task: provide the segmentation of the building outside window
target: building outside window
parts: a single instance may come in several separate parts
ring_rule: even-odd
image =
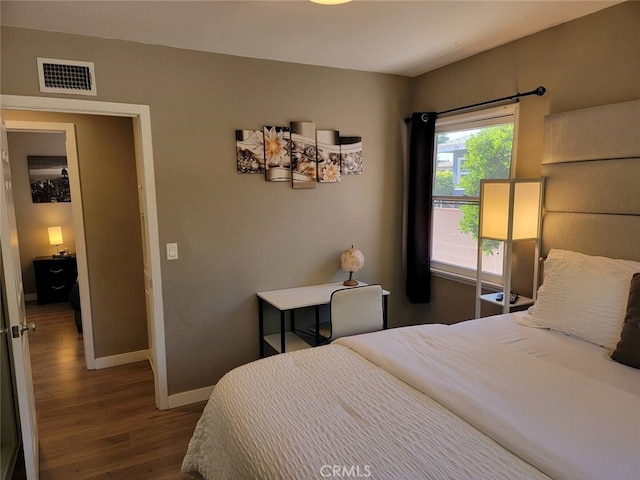
[[[481,178],[491,179],[510,178],[514,169],[512,158],[514,147],[518,104],[504,106],[438,119],[436,125],[433,189],[432,244],[431,267],[432,271],[475,280],[477,261],[477,233],[479,210],[479,187]],[[490,283],[501,284],[503,259],[502,242],[484,241],[483,246],[483,278]]]

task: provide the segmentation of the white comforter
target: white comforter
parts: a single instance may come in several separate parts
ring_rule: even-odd
[[[394,330],[387,335],[376,334],[340,339],[339,343],[346,345],[412,386],[435,399],[501,444],[553,478],[562,479],[600,480],[608,478],[625,479],[640,479],[640,459],[637,448],[640,444],[640,397],[554,364],[477,337],[471,333],[433,324],[429,329],[418,327]]]
[[[330,473],[381,479],[486,479],[593,478],[640,479],[640,462],[636,453],[640,440],[640,397],[544,360],[459,328],[431,325],[392,330],[343,339],[329,346],[272,357],[233,370],[218,383],[196,429],[183,464],[183,472],[198,472],[204,479],[307,479],[328,477]]]

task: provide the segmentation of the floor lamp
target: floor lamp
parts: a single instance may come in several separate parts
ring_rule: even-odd
[[[503,306],[502,313],[508,313],[514,305],[510,303],[511,281],[511,259],[514,241],[535,240],[533,291],[532,298],[523,297],[518,300],[518,307],[535,302],[538,279],[538,260],[540,251],[541,226],[544,178],[536,179],[520,179],[480,180],[480,201],[478,235],[478,260],[476,288],[476,317],[480,317],[482,300]],[[499,300],[496,294],[482,294],[482,248],[484,239],[504,242],[503,275],[503,299]]]

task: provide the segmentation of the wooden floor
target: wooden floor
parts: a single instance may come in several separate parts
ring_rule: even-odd
[[[84,365],[82,335],[77,333],[73,320],[73,310],[65,303],[39,306],[29,303],[27,307],[28,322],[36,322],[36,332],[29,334],[40,444],[40,480],[89,480],[104,479],[149,480],[180,479],[180,465],[195,425],[204,407],[204,403],[163,411],[157,410],[154,405],[154,388],[152,371],[148,362],[142,362],[99,370],[87,371]]]

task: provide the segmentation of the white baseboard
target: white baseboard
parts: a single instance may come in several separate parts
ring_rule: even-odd
[[[150,357],[150,353],[148,349],[144,350],[136,351],[111,356],[96,358],[95,361],[95,368],[99,369],[122,365],[148,360]]]
[[[196,403],[208,400],[213,390],[215,385],[195,390],[169,395],[168,402],[169,409]]]
[[[95,368],[100,369],[148,360],[153,366],[149,350],[142,350],[138,351],[132,352],[105,357],[95,358]],[[205,401],[209,399],[215,385],[168,396],[168,409]]]
[[[25,294],[24,296],[24,300],[27,301],[36,301],[37,299],[37,295],[36,293],[32,293],[30,294]]]

